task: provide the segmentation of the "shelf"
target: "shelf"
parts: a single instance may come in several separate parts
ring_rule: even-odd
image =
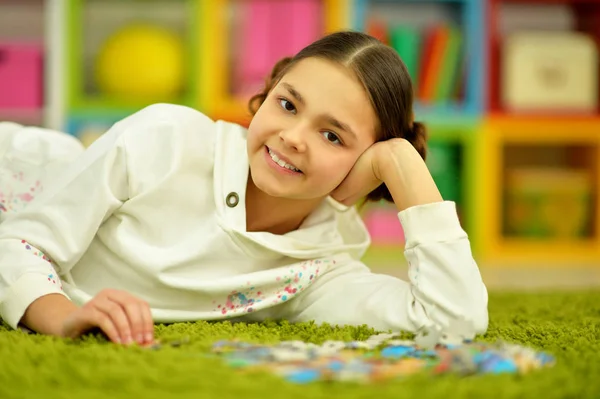
[[[426,120],[465,118],[481,115],[483,100],[483,60],[481,56],[483,49],[482,1],[407,1],[371,0],[353,0],[351,18],[353,29],[369,33],[396,49],[407,66],[414,85],[416,106],[416,118]]]
[[[467,123],[472,120],[481,118],[481,114],[472,110],[470,112],[463,104],[457,103],[425,105],[417,101],[416,101],[414,106],[415,120],[427,123],[449,123],[454,124]]]
[[[64,73],[67,81],[66,102],[68,109],[83,112],[97,110],[101,112],[134,112],[152,103],[163,102],[196,106],[197,96],[195,91],[198,72],[197,30],[194,24],[199,12],[198,2],[191,0],[168,1],[164,0],[153,1],[150,8],[145,2],[105,0],[72,0],[65,7],[67,25],[65,36],[65,63],[67,67]],[[121,38],[122,49],[115,52],[113,58],[114,66],[121,74],[103,78],[104,86],[109,87],[116,93],[110,94],[100,87],[97,69],[101,51],[115,34],[123,29],[140,25],[153,28],[130,32],[128,36]],[[126,95],[121,87],[135,80],[135,87],[128,89],[139,94]],[[152,72],[150,68],[160,64],[162,59],[174,60],[160,70]],[[147,86],[140,83],[144,76],[149,80]],[[122,59],[132,53],[130,60]],[[123,79],[119,85],[116,79]],[[113,44],[112,49],[119,47]]]
[[[573,260],[588,261],[600,257],[600,163],[598,159],[600,152],[599,121],[552,120],[501,118],[486,121],[481,132],[484,142],[481,168],[486,171],[479,184],[481,196],[474,211],[478,215],[477,230],[481,235],[481,248],[486,260],[511,262],[529,259],[544,262]]]
[[[546,117],[542,118],[526,117],[507,117],[490,118],[486,120],[487,124],[494,126],[501,138],[495,136],[491,139],[495,141],[518,143],[561,143],[565,144],[574,143],[597,143],[600,137],[600,117],[586,118]]]
[[[103,134],[110,129],[113,124],[129,115],[129,113],[121,112],[100,112],[97,110],[88,110],[87,112],[77,113],[71,113],[66,122],[64,131],[72,135],[77,138],[87,147],[90,145]]]
[[[474,189],[478,176],[481,152],[479,148],[480,138],[478,133],[479,125],[478,121],[472,120],[467,122],[451,124],[433,124],[428,126],[430,135],[427,162],[428,167],[444,199],[456,202],[460,220],[463,227],[469,234],[474,250],[477,251],[478,241],[477,226],[476,222],[477,214],[473,212],[474,206],[479,200],[478,196],[479,190]],[[363,210],[363,216],[366,224],[372,236],[372,244],[378,254],[394,245],[403,246],[403,237],[401,227],[398,223],[397,211],[394,205],[384,202],[375,204],[369,203]]]
[[[15,40],[32,42],[39,41],[43,41],[44,33],[44,0],[5,0],[0,3],[1,10],[0,15],[0,41],[10,41]]]
[[[457,157],[455,169],[452,173],[456,182],[460,187],[456,190],[451,190],[454,194],[445,199],[457,201],[457,208],[462,226],[469,235],[474,253],[480,250],[479,244],[481,235],[477,221],[479,217],[477,205],[482,201],[481,192],[478,188],[484,172],[481,167],[482,162],[481,157],[485,156],[482,150],[481,121],[477,119],[466,119],[452,123],[432,123],[428,125],[430,146],[444,147],[452,149]],[[449,183],[439,183],[444,171],[436,171],[430,166],[437,161],[434,157],[443,155],[437,155],[434,151],[430,151],[428,162],[432,174],[441,191],[445,191],[444,187]]]
[[[549,5],[550,4],[591,4],[596,5],[598,2],[598,0],[500,0],[506,3],[523,4]]]
[[[20,124],[27,125],[34,125],[38,126],[43,124],[44,116],[44,109],[0,109],[0,122],[5,121],[15,122]]]
[[[502,149],[502,169],[500,182],[502,186],[503,204],[499,212],[501,216],[501,234],[504,239],[513,238],[551,242],[564,240],[573,241],[597,240],[598,234],[594,221],[597,217],[596,203],[598,198],[598,164],[596,157],[599,150],[598,142],[592,143],[577,143],[565,144],[540,143],[506,143]]]
[[[507,90],[505,80],[509,69],[506,65],[506,38],[513,34],[527,32],[547,32],[552,33],[573,32],[587,34],[595,43],[597,59],[600,40],[600,2],[589,0],[526,1],[504,0],[488,0],[487,17],[488,26],[486,51],[488,68],[487,85],[487,111],[491,114],[505,114],[512,113],[519,115],[521,111],[510,111],[506,102],[506,93],[512,93],[510,97],[514,100],[524,84],[512,83],[512,91]],[[575,109],[585,109],[587,114],[600,115],[600,95],[600,76],[596,61],[588,60],[582,44],[562,44],[555,38],[546,45],[547,51],[536,56],[527,49],[528,59],[522,62],[528,67],[518,67],[522,82],[526,82],[529,89],[526,101],[523,92],[518,95],[520,108],[524,108],[525,103],[534,104],[532,96],[537,96],[536,103],[546,102],[551,105],[550,98],[555,105],[552,110],[544,111],[542,105],[536,106],[541,110],[524,113],[534,115],[552,114],[558,117],[576,117],[579,112]],[[555,102],[567,98],[572,98],[574,92],[578,93],[578,99],[573,99],[572,104],[579,104],[570,111],[566,105]],[[527,45],[521,38],[519,43],[521,58]],[[512,61],[511,75],[516,77],[517,61]],[[582,77],[591,75],[595,71],[592,82],[585,84]],[[547,53],[555,50],[557,56],[555,60],[549,57]],[[596,92],[588,94],[589,88],[593,88]],[[569,91],[563,87],[578,87]],[[536,49],[543,48],[537,43]],[[533,48],[533,44],[529,43],[529,48]],[[591,65],[587,70],[584,65]]]
[[[257,16],[246,22],[256,25],[246,25],[239,21],[241,7],[250,7],[245,0],[213,0],[203,2],[199,26],[201,31],[202,65],[201,84],[198,88],[200,95],[200,108],[215,119],[224,119],[247,125],[251,117],[247,104],[249,97],[260,90],[264,81],[277,61],[285,56],[292,56],[303,47],[315,40],[321,35],[343,29],[348,26],[346,14],[348,3],[344,0],[318,0],[314,2],[302,1],[295,3],[274,1],[274,7],[315,7],[320,10],[320,20],[315,21],[309,12],[296,14],[289,24],[274,31],[286,30],[286,35],[275,35],[268,30],[281,23],[279,19],[257,8],[242,10],[246,17],[255,12]],[[290,11],[276,9],[285,17],[293,15]],[[257,46],[261,47],[261,53],[245,52]],[[300,23],[300,15],[311,18],[311,20]],[[307,28],[316,24],[319,32],[314,32]],[[246,28],[250,32],[257,30],[256,35],[244,34]],[[263,29],[268,31],[262,36]]]
[[[0,109],[0,121],[10,121],[28,125],[41,125],[44,121],[44,117],[42,65],[45,56],[44,41],[44,2],[40,0],[18,1],[1,1],[0,10],[0,95],[2,99]],[[18,95],[13,92],[19,90]]]
[[[502,47],[506,33],[526,27],[588,32],[600,41],[600,0],[320,0],[318,19],[323,34],[348,28],[380,35],[376,21],[405,26],[419,32],[441,23],[460,27],[464,40],[466,71],[445,97],[438,94],[424,102],[417,89],[414,108],[416,121],[425,123],[429,136],[428,166],[445,197],[457,200],[460,218],[477,259],[505,264],[532,260],[539,264],[570,261],[600,261],[600,136],[600,106],[588,113],[553,111],[509,112],[500,102]],[[239,11],[252,0],[154,0],[150,1],[86,0],[47,2],[40,0],[11,0],[0,2],[0,41],[25,41],[42,43],[52,55],[46,58],[45,108],[32,110],[0,109],[0,119],[31,125],[42,125],[52,119],[52,127],[65,130],[88,145],[117,121],[152,103],[163,101],[186,105],[205,113],[212,119],[221,119],[247,126],[251,119],[247,106],[248,98],[271,70],[272,63],[250,81],[240,80],[241,54],[257,54],[261,52],[242,52],[239,45],[244,16]],[[92,79],[95,56],[107,37],[117,29],[133,21],[133,17],[169,28],[178,33],[185,48],[185,89],[174,96],[128,101],[113,98],[102,93]],[[546,237],[542,240],[525,237],[505,220],[513,205],[504,204],[515,178],[523,170],[558,166],[574,172],[588,171],[594,179],[588,225],[576,240]],[[403,255],[402,236],[374,240],[370,253],[383,263]],[[292,40],[293,25],[306,20],[288,12],[296,18],[283,29],[270,28],[269,40]],[[394,205],[388,204],[381,223],[398,223]],[[48,32],[55,32],[57,39],[48,41]],[[138,57],[140,69],[144,66],[144,57]],[[560,208],[556,213],[562,215],[567,213]]]
[[[556,123],[595,123],[600,124],[600,114],[585,114],[581,113],[563,114],[555,114],[538,112],[536,113],[517,113],[495,112],[487,114],[486,119],[493,121],[504,121],[507,123],[545,123],[549,122]]]
[[[527,263],[536,264],[543,266],[554,264],[573,264],[581,262],[596,262],[600,257],[600,252],[598,248],[598,242],[593,240],[569,242],[563,241],[549,241],[511,240],[506,239],[496,242],[494,246],[488,249],[484,261],[499,262],[507,266],[511,264]]]

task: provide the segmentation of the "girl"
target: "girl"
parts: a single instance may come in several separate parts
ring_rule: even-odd
[[[395,51],[366,34],[342,31],[325,37],[276,65],[262,93],[252,98],[249,106],[254,115],[248,129],[222,121],[215,122],[191,108],[164,104],[152,105],[115,124],[29,205],[0,224],[0,316],[13,328],[23,326],[41,333],[73,338],[97,326],[115,343],[153,343],[153,323],[227,319],[242,321],[281,319],[370,326],[380,330],[414,331],[427,327],[446,328],[456,318],[467,319],[472,327],[469,338],[488,329],[487,293],[453,203],[443,201],[425,164],[425,134],[423,125],[413,120],[413,90],[408,72]],[[409,281],[372,273],[360,260],[369,244],[369,235],[353,205],[366,196],[366,201],[393,200],[406,235],[405,255],[409,264]]]

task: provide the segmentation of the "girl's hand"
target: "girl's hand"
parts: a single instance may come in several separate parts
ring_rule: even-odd
[[[154,343],[154,327],[150,309],[147,303],[123,291],[108,289],[102,291],[83,306],[69,313],[63,322],[61,336],[75,338],[94,328],[100,328],[112,342],[118,343],[129,344],[136,342],[141,345]]]
[[[398,138],[372,144],[359,158],[353,168],[345,179],[331,195],[334,199],[348,206],[352,205],[376,188],[382,183],[386,184],[399,211],[418,205],[444,201],[424,161],[414,147],[407,140]]]
[[[339,186],[331,193],[332,198],[348,207],[353,205],[383,183],[379,167],[379,158],[384,156],[383,151],[385,142],[378,142],[370,146],[358,159],[349,173]]]

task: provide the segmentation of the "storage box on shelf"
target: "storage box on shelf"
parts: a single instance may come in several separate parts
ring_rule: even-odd
[[[198,103],[196,88],[199,68],[198,30],[196,23],[200,11],[198,2],[193,0],[139,2],[135,1],[73,0],[63,4],[68,23],[65,33],[65,54],[64,69],[67,85],[65,93],[68,119],[74,117],[76,121],[67,121],[67,126],[75,126],[85,119],[107,121],[134,112],[147,105],[159,102],[177,103],[196,107]]]
[[[44,63],[45,59],[44,38],[44,3],[39,0],[20,1],[10,0],[0,3],[0,121],[7,120],[27,124],[43,124],[44,111]]]
[[[428,121],[440,120],[445,122],[457,119],[479,117],[482,111],[483,95],[483,47],[482,2],[477,0],[429,1],[401,0],[397,1],[375,0],[354,0],[352,10],[352,24],[354,28],[371,34],[395,48],[404,60],[414,82],[416,103],[416,117]]]
[[[596,261],[600,256],[600,204],[599,200],[600,168],[598,158],[600,151],[599,119],[572,119],[513,117],[498,118],[487,121],[484,131],[484,156],[482,168],[486,171],[486,178],[481,180],[481,198],[479,202],[476,222],[482,238],[481,245],[485,259],[492,261],[530,261],[541,265],[553,262],[579,262]]]
[[[250,118],[247,103],[250,97],[261,88],[276,62],[286,56],[292,56],[302,48],[326,33],[336,31],[347,27],[347,2],[343,0],[288,0],[284,2],[276,0],[203,0],[202,12],[199,26],[205,34],[201,34],[202,62],[203,75],[199,81],[202,109],[214,118],[227,120],[247,124]]]
[[[41,123],[43,100],[43,46],[36,43],[0,42],[0,119],[7,119],[24,123]]]
[[[597,114],[599,109],[598,92],[600,81],[598,77],[598,44],[600,40],[600,30],[598,23],[600,19],[600,2],[588,0],[519,1],[513,0],[488,0],[488,34],[489,42],[487,46],[489,70],[488,110],[494,114],[514,113],[543,115],[551,113],[557,116],[584,115]]]

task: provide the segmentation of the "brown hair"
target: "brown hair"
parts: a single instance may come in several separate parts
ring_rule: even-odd
[[[373,37],[363,33],[346,31],[327,35],[306,47],[293,57],[284,58],[275,65],[270,75],[266,80],[264,89],[249,100],[249,110],[254,115],[265,100],[269,93],[290,68],[305,58],[316,57],[336,62],[353,70],[365,88],[378,118],[379,124],[376,134],[376,141],[383,141],[393,138],[404,138],[412,144],[425,161],[426,155],[426,130],[424,124],[413,121],[413,87],[407,68],[396,51]],[[386,185],[382,184],[366,196],[366,201],[376,202],[383,199],[394,202]]]

